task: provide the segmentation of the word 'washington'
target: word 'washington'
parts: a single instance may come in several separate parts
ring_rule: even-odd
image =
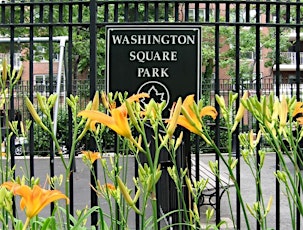
[[[195,43],[195,35],[112,35],[112,38],[113,44],[124,45],[153,45],[158,44],[165,45],[169,44],[186,45],[194,45]]]

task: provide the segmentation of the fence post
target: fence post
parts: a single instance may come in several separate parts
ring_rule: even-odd
[[[159,163],[161,166],[162,174],[156,186],[157,197],[158,203],[158,218],[167,213],[179,209],[178,204],[178,198],[177,189],[174,182],[168,173],[167,168],[174,166],[169,153],[164,147],[160,152],[159,159]],[[184,134],[185,143],[179,147],[176,153],[177,170],[179,172],[181,168],[185,170],[186,164],[186,158],[185,153],[187,153],[190,146],[187,140],[189,140],[189,135]],[[150,144],[150,152],[153,154],[155,151],[154,134],[151,127],[146,126],[145,131]],[[173,224],[178,223],[178,213],[174,213],[166,217],[163,224]],[[140,156],[140,160],[142,164],[147,163],[146,157],[141,154]],[[183,191],[184,197],[188,197],[187,194],[187,188],[183,186]],[[161,223],[159,223],[159,227],[163,227]],[[179,130],[176,131],[178,137]],[[154,155],[151,155],[152,159],[154,158]],[[186,203],[186,204],[188,208],[188,203]]]

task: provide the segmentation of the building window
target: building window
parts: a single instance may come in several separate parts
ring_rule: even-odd
[[[18,69],[16,70],[20,69],[20,68],[22,64],[21,57],[21,53],[14,53],[13,63],[14,67],[14,69]],[[4,58],[10,65],[10,54],[8,53],[0,53],[0,62],[3,62]]]
[[[244,23],[246,22],[247,14],[246,9],[241,9],[239,12],[239,21],[240,23]],[[251,23],[255,23],[256,21],[257,11],[255,10],[249,10],[249,16],[248,20],[250,20],[247,22]],[[236,13],[235,11],[231,13],[231,20],[232,22],[236,22]],[[259,21],[261,21],[261,14],[259,14],[260,16]]]
[[[198,14],[198,21],[203,22],[205,22],[206,14],[206,10],[204,9],[199,9],[198,12],[199,16]],[[187,20],[191,21],[195,21],[196,19],[196,14],[195,16],[196,10],[194,9],[189,9],[188,15],[189,17],[189,19]],[[209,15],[211,18],[212,14],[212,10],[209,10]]]
[[[240,54],[240,59],[245,60],[255,60],[256,56],[256,52],[254,51],[242,51]],[[260,50],[260,59],[262,59],[262,50]]]
[[[44,93],[48,93],[50,88],[49,79],[49,75],[47,74],[43,75],[34,75],[34,91],[37,92]],[[55,73],[53,76],[53,87],[54,91],[56,91],[57,83],[57,76]],[[64,79],[62,75],[61,84],[60,92],[63,93],[64,93],[65,88],[64,85]]]

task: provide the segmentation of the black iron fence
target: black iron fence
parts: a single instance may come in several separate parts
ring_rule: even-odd
[[[28,62],[28,68],[23,77],[25,81],[18,85],[10,99],[9,110],[21,110],[25,117],[29,118],[24,107],[23,96],[27,95],[36,105],[35,95],[37,91],[47,94],[56,92],[57,76],[63,74],[65,86],[61,92],[62,96],[74,94],[79,95],[83,100],[83,107],[96,91],[106,88],[102,82],[99,87],[98,79],[104,79],[105,67],[105,25],[146,25],[163,24],[173,26],[178,24],[193,25],[199,25],[202,29],[202,98],[219,108],[214,99],[215,94],[226,96],[229,91],[238,92],[241,96],[246,89],[253,95],[260,96],[272,92],[278,96],[285,94],[302,99],[302,81],[300,61],[302,48],[301,36],[302,24],[302,3],[298,1],[177,1],[170,1],[2,1],[0,5],[0,49],[1,53],[21,53],[22,60]],[[32,125],[29,135],[30,176],[35,176],[34,145],[34,129]],[[47,76],[47,83],[37,84],[36,75],[42,74],[36,72],[37,62],[48,61],[48,67],[43,74]],[[275,229],[280,229],[281,219],[280,208],[280,189],[277,181],[276,186],[276,192]],[[237,206],[236,226],[241,227],[241,215],[238,199]],[[235,157],[240,158],[239,140],[235,139]],[[220,202],[217,202],[216,221],[220,221]],[[12,67],[16,64],[15,55],[9,55],[9,62]],[[238,164],[237,169],[237,182],[241,182],[241,170]],[[51,158],[50,171],[50,176],[54,176],[54,165]],[[280,55],[281,52],[292,52],[294,58],[288,59],[289,55]],[[91,225],[96,225],[98,217],[93,215]],[[96,204],[96,197],[92,194],[91,201],[92,206]],[[69,138],[72,127],[70,120],[67,131]],[[301,227],[300,216],[297,216],[297,229]],[[73,190],[73,172],[70,176],[72,194]],[[73,212],[73,194],[71,196],[71,212]],[[220,143],[220,135],[215,135],[216,142]],[[217,121],[214,130],[219,130],[219,121]],[[80,78],[87,75],[89,80],[80,80]],[[236,107],[238,107],[241,99],[237,98]],[[275,168],[280,168],[277,160]],[[12,167],[16,161],[12,159]],[[51,142],[49,148],[53,151]],[[257,230],[261,226],[257,223]],[[58,71],[62,66],[62,72]],[[55,157],[51,153],[50,158]],[[248,121],[253,124],[253,120]]]

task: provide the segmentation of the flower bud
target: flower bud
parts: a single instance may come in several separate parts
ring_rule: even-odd
[[[176,151],[182,143],[183,137],[183,131],[182,131],[177,139],[176,144],[175,142],[174,150]]]
[[[182,105],[182,101],[181,98],[179,98],[174,108],[172,109],[173,113],[171,117],[168,125],[167,134],[171,137],[172,137],[175,130],[177,126],[177,122],[180,114]]]
[[[139,127],[137,119],[136,119],[134,111],[132,107],[131,103],[126,100],[125,103],[127,110],[127,112],[129,116],[131,122],[134,126],[138,132],[141,132],[141,128]]]
[[[46,104],[46,98],[43,96],[38,92],[36,95],[37,96],[38,104],[39,106],[41,111],[45,114],[47,114],[47,110],[48,108]]]
[[[209,161],[209,165],[212,172],[216,175],[218,175],[218,161],[214,161],[213,163],[213,161]]]
[[[185,180],[187,187],[189,191],[189,192],[193,194],[193,189],[191,181],[188,176],[185,176]]]
[[[211,220],[211,219],[214,214],[214,209],[209,207],[206,211],[206,216],[207,220]]]
[[[23,72],[24,67],[22,66],[24,65],[21,65],[18,71],[18,73],[12,84],[15,85],[17,84],[21,77]]]
[[[58,97],[57,94],[51,94],[48,99],[47,101],[48,107],[49,109],[53,108],[53,107],[55,104]]]
[[[273,198],[274,197],[270,196],[266,209],[266,213],[268,213],[269,212],[273,201]]]
[[[96,91],[96,92],[94,96],[91,108],[91,110],[98,110],[99,108],[99,91]]]
[[[134,202],[130,196],[129,191],[125,185],[122,181],[119,176],[116,177],[117,181],[117,182],[121,192],[122,192],[123,197],[124,197],[127,204],[131,206],[135,205],[134,204]]]
[[[102,91],[101,95],[101,99],[102,103],[105,108],[105,109],[109,109],[109,104],[107,98],[107,97],[104,91]]]
[[[287,176],[285,172],[283,171],[278,170],[275,174],[278,180],[284,182],[282,183],[287,183]]]
[[[288,106],[288,102],[287,104],[286,98],[287,97],[283,96],[280,104],[279,116],[280,122],[280,127],[285,127],[285,126],[287,122]]]
[[[236,159],[230,158],[229,166],[232,171],[236,166],[238,162],[238,159]]]
[[[4,87],[6,85],[7,75],[7,62],[5,58],[2,62],[2,74],[1,78],[2,76],[2,80]]]
[[[137,202],[140,196],[141,192],[140,188],[138,188],[138,189],[133,200],[135,204]]]
[[[5,187],[1,187],[0,190],[0,207],[3,207],[5,198],[6,198],[7,189]]]
[[[260,163],[259,164],[260,168],[262,168],[264,164],[265,158],[265,154],[266,154],[264,150],[259,150],[258,155],[259,153],[260,159]]]
[[[226,106],[225,101],[223,96],[216,95],[215,97],[217,102],[219,105],[221,109],[226,110]]]
[[[242,119],[244,115],[245,109],[245,108],[242,103],[242,101],[246,101],[248,97],[248,91],[245,91],[245,92],[242,97],[239,108],[235,117],[235,121],[233,126],[232,129],[232,133],[235,130],[238,124]]]
[[[48,129],[43,123],[41,119],[37,113],[33,105],[27,96],[26,98],[25,96],[25,103],[29,111],[36,123],[44,129],[44,130],[49,131]]]

